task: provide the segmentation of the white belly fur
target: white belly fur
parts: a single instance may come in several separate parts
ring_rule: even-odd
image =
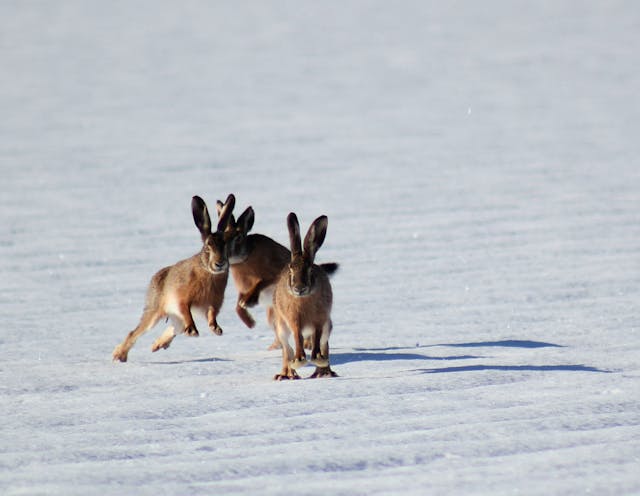
[[[171,294],[166,297],[165,301],[165,305],[164,310],[167,315],[176,317],[182,322],[182,317],[179,311],[179,307],[178,302],[176,296]],[[208,309],[204,307],[196,306],[192,306],[190,309],[194,318],[197,316],[207,318],[207,313]]]
[[[311,337],[314,331],[314,327],[310,326],[305,326],[307,327],[303,327],[302,332],[303,337],[306,338]]]
[[[268,307],[273,305],[273,295],[275,288],[275,284],[263,289],[260,293],[258,301],[261,306]]]

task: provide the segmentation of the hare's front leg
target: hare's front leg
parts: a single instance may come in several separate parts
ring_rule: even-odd
[[[274,340],[272,344],[268,348],[268,350],[274,350],[279,349],[282,347],[280,342],[278,336],[277,330],[275,324],[275,311],[273,306],[268,306],[266,312],[267,317],[267,321],[269,325],[274,331]]]
[[[323,335],[323,326],[317,326],[314,330],[310,340],[312,344],[311,361],[314,364],[318,367],[327,367],[329,364],[328,356],[321,351],[321,343]]]
[[[255,320],[248,311],[248,308],[254,307],[258,304],[261,293],[265,287],[264,281],[259,280],[248,290],[239,294],[236,308],[236,312],[240,318],[249,328],[253,328],[255,325]]]
[[[292,328],[292,332],[294,337],[295,345],[295,354],[294,358],[290,363],[290,368],[297,369],[303,366],[307,363],[306,355],[304,349],[304,340],[301,327],[297,322]]]
[[[250,308],[256,306],[259,302],[262,291],[268,286],[263,280],[258,280],[250,289],[241,295],[241,298],[239,298],[239,304],[244,308]]]
[[[284,322],[279,317],[276,321],[276,333],[282,349],[282,371],[274,376],[274,380],[300,379],[300,378],[296,371],[290,366],[291,359],[293,355],[293,351],[289,343],[289,330]]]
[[[246,326],[250,328],[254,327],[256,323],[254,319],[247,309],[245,302],[245,297],[246,293],[239,293],[236,308],[236,312],[239,317]]]
[[[217,314],[217,311],[214,306],[209,306],[207,314],[208,322],[209,328],[210,326],[211,331],[217,335],[222,335],[223,331],[217,322],[216,318]]]
[[[175,305],[170,307],[168,313],[178,319],[182,326],[177,328],[182,332],[189,336],[196,337],[200,335],[197,329],[191,313],[190,304],[185,301],[178,301]]]

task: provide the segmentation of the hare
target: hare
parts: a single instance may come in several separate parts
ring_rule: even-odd
[[[289,250],[269,237],[259,234],[248,234],[252,228],[255,218],[254,210],[249,205],[236,221],[232,215],[225,233],[225,238],[227,243],[231,275],[238,290],[236,312],[247,327],[251,328],[255,327],[255,320],[247,309],[259,303],[263,303],[267,308],[268,322],[273,321],[270,317],[273,289],[280,273],[290,259],[290,254]],[[217,205],[219,216],[224,205],[218,200]]]
[[[221,307],[228,278],[228,265],[227,252],[223,234],[231,217],[235,202],[235,198],[231,193],[222,208],[216,232],[211,232],[211,221],[206,204],[200,197],[194,196],[191,204],[194,221],[202,236],[203,247],[198,254],[158,271],[152,278],[147,291],[145,308],[139,323],[113,351],[113,361],[127,362],[129,351],[141,335],[156,325],[159,320],[166,317],[171,321],[170,325],[153,344],[152,351],[168,348],[177,333],[183,332],[190,336],[199,336],[191,311],[196,310],[206,315],[211,331],[220,336],[224,332],[217,322],[216,317]]]
[[[277,336],[282,347],[283,361],[282,371],[274,376],[274,380],[299,379],[296,370],[307,363],[303,344],[304,336],[310,336],[312,345],[311,362],[317,366],[310,378],[325,377],[334,377],[338,376],[330,367],[329,358],[329,338],[332,328],[330,315],[332,304],[332,291],[327,272],[314,263],[315,255],[325,239],[328,222],[327,216],[320,216],[310,226],[304,240],[304,251],[301,241],[298,219],[295,213],[290,213],[287,218],[291,250],[291,259],[287,266],[281,273],[275,288],[273,300]],[[293,334],[295,346],[295,355],[289,343],[289,334]]]
[[[267,236],[260,234],[248,234],[254,225],[255,215],[253,208],[249,205],[236,221],[232,215],[224,235],[227,243],[231,275],[238,290],[238,299],[235,311],[248,328],[255,327],[255,320],[247,309],[260,303],[267,307],[267,320],[270,326],[275,329],[275,323],[272,302],[275,285],[282,271],[291,259],[291,253],[287,248]],[[328,274],[332,274],[338,269],[338,263],[327,263],[319,266]],[[275,349],[280,348],[280,342],[276,337],[269,349]],[[218,199],[217,204],[218,215],[222,213],[223,204]],[[311,348],[310,341],[304,344]]]

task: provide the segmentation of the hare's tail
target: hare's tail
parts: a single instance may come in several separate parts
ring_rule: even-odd
[[[339,267],[339,263],[324,263],[319,265],[325,272],[328,275],[332,275],[337,271]]]

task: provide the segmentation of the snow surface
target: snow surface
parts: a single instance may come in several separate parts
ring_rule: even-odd
[[[0,493],[4,495],[419,494],[640,495],[640,98],[640,8],[635,1],[445,2],[196,2],[14,2],[0,2],[0,312],[6,327],[0,335]],[[111,351],[138,322],[148,280],[157,269],[197,252],[201,241],[190,214],[190,197],[197,193],[210,203],[235,192],[239,208],[254,205],[257,231],[286,243],[286,214],[295,209],[304,228],[321,213],[329,215],[329,231],[317,261],[339,261],[342,269],[332,278],[335,302],[332,365],[340,378],[279,383],[271,380],[280,367],[280,353],[266,350],[273,337],[259,308],[257,329],[247,330],[233,312],[235,296],[231,281],[219,321],[226,333],[214,337],[200,320],[201,338],[178,336],[168,351],[149,352],[161,325],[141,338],[125,364],[111,362]]]

